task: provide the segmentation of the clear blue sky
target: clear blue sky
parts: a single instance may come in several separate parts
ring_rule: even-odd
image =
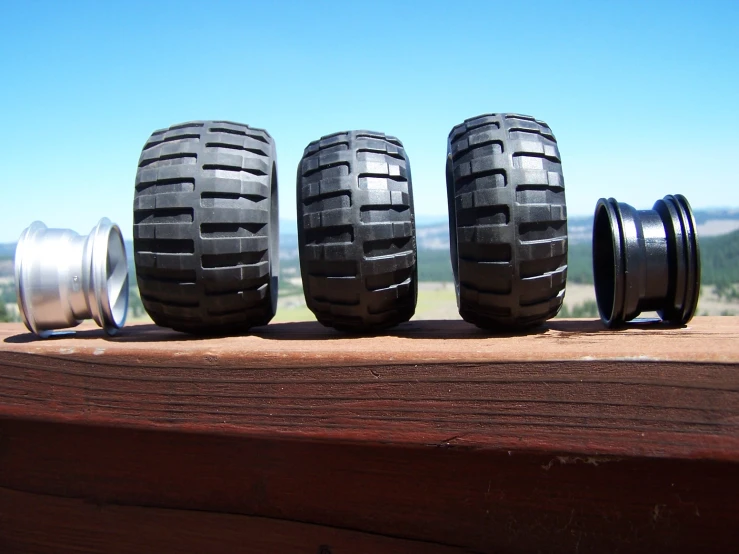
[[[666,193],[685,193],[695,207],[739,205],[739,2],[595,2],[459,2],[404,2],[3,2],[0,23],[0,100],[4,130],[0,135],[0,241],[13,241],[33,219],[87,233],[103,214],[114,219],[131,236],[133,184],[140,149],[152,130],[191,119],[228,119],[268,129],[277,142],[281,219],[295,220],[295,173],[304,146],[322,135],[346,129],[367,128],[396,135],[403,141],[410,156],[417,214],[446,216],[444,165],[447,134],[452,126],[471,116],[496,111],[528,113],[548,122],[560,142],[570,215],[590,214],[599,196],[612,196],[644,209]]]

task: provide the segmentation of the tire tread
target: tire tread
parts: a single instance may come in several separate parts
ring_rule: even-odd
[[[297,187],[299,245],[301,271],[307,305],[322,324],[344,330],[364,332],[386,328],[409,320],[415,311],[417,282],[415,228],[409,163],[402,144],[397,138],[370,131],[350,131],[325,136],[307,146],[298,168]]]
[[[229,332],[266,324],[274,315],[272,296],[276,294],[270,272],[270,256],[277,256],[277,252],[270,252],[271,173],[275,167],[274,144],[266,131],[233,122],[211,121],[195,121],[172,126],[154,132],[143,147],[136,178],[134,202],[134,250],[137,278],[144,307],[156,324],[187,332]]]
[[[554,135],[547,124],[532,117],[518,114],[486,114],[468,120],[454,127],[449,135],[447,181],[450,210],[454,210],[450,222],[450,234],[457,250],[451,261],[457,269],[459,311],[464,319],[481,327],[493,329],[526,327],[538,324],[556,315],[562,304],[567,274],[567,218],[560,156]]]

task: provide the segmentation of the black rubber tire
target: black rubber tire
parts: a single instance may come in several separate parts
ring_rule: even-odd
[[[453,128],[449,136],[446,174],[450,221],[451,255],[460,315],[467,321],[482,328],[500,330],[533,326],[554,317],[562,306],[566,282],[567,262],[567,223],[564,185],[560,156],[554,135],[546,124],[531,117],[514,114],[488,114],[469,119]]]
[[[364,131],[352,131],[329,135],[309,144],[298,167],[297,182],[298,238],[301,273],[307,305],[321,324],[346,331],[365,332],[386,328],[409,320],[415,312],[417,293],[417,259],[410,165],[402,143],[396,138],[379,133]]]
[[[153,133],[143,148],[136,177],[134,204],[134,248],[137,279],[143,306],[157,325],[194,333],[232,333],[268,323],[275,314],[278,288],[278,246],[279,234],[276,166],[274,141],[266,131],[226,121],[198,121],[176,125]]]

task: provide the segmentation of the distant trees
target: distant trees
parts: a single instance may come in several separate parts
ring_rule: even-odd
[[[450,252],[446,249],[442,250],[427,250],[418,250],[418,274],[419,281],[434,282],[453,282],[454,279],[451,264]]]
[[[5,284],[0,284],[0,303],[16,303],[16,295],[15,286],[14,282],[10,282]]]
[[[129,291],[128,318],[135,319],[145,316],[145,312],[134,277],[134,279],[129,281],[130,284]]]
[[[567,277],[569,283],[584,284],[593,284],[592,255],[592,250],[590,242],[582,243],[570,244],[568,251],[568,273]]]
[[[0,322],[10,322],[14,320],[13,316],[7,309],[5,302],[0,301]]]
[[[715,285],[717,294],[728,299],[735,299],[739,296],[739,292],[733,286],[739,282],[739,230],[728,234],[718,236],[699,239],[699,245],[701,252],[701,266],[702,270],[701,281],[703,285]],[[590,242],[570,244],[568,255],[568,283],[574,283],[593,284],[592,264],[592,248]]]
[[[598,317],[598,311],[596,302],[591,300],[575,305],[570,310],[565,303],[557,316],[560,318],[593,318]]]
[[[717,292],[721,295],[720,291],[727,291],[730,295],[734,284],[739,283],[739,230],[728,234],[700,240],[702,275],[702,284],[716,284]]]

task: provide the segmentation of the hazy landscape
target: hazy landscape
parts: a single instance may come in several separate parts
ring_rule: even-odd
[[[698,315],[739,315],[739,209],[695,211],[702,257],[702,287],[698,310]],[[446,222],[421,219],[417,227],[418,261],[420,286],[415,319],[458,319],[449,252],[449,236]],[[591,263],[591,217],[573,217],[568,221],[569,239],[568,282],[564,305],[559,317],[597,317]],[[280,250],[281,267],[280,293],[276,321],[307,321],[315,319],[305,304],[300,276],[295,221],[283,221]],[[14,243],[0,244],[0,320],[18,320],[13,273]],[[131,286],[129,321],[148,319],[139,298],[134,273],[131,243],[127,243]]]

